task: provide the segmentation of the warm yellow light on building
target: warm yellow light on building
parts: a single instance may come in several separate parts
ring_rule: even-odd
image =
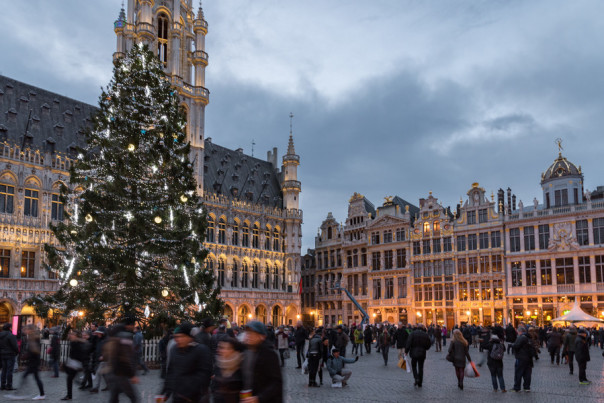
[[[252,313],[248,314],[248,318],[251,319],[252,318],[252,314],[250,314]]]
[[[78,285],[78,281],[75,279],[71,279],[69,283],[72,287],[74,287]]]
[[[301,316],[299,314],[295,316],[297,317],[296,318],[299,320]]]
[[[527,310],[526,313],[527,316],[530,316],[531,315],[531,311]]]

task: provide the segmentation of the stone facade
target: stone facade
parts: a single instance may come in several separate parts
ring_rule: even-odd
[[[400,205],[409,204],[397,198],[388,197],[383,205],[376,209],[362,196],[355,193],[349,203],[349,214],[344,225],[339,225],[331,213],[323,223],[315,240],[316,270],[306,273],[304,283],[314,288],[317,303],[313,306],[304,305],[304,313],[317,312],[316,322],[328,324],[360,322],[361,317],[345,295],[330,290],[337,280],[352,293],[375,322],[439,323],[451,328],[454,324],[535,321],[540,324],[547,323],[571,308],[576,299],[583,309],[594,316],[604,317],[604,207],[600,188],[594,192],[584,191],[582,170],[560,155],[541,177],[544,205],[536,200],[527,208],[508,191],[507,203],[504,190],[499,189],[497,202],[493,193],[489,197],[478,183],[474,183],[454,212],[442,206],[432,194],[419,201],[419,208],[409,205],[406,212]]]

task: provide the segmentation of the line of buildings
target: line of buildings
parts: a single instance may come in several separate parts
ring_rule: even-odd
[[[361,314],[344,294],[332,289],[336,282],[347,288],[369,314],[371,322],[440,324],[449,327],[462,323],[488,324],[527,321],[543,324],[569,310],[577,300],[583,310],[597,317],[604,317],[604,186],[591,193],[583,189],[583,172],[560,154],[541,177],[543,204],[535,200],[528,206],[518,201],[509,188],[489,196],[478,183],[474,183],[454,211],[445,207],[430,193],[427,198],[420,199],[417,207],[399,197],[387,197],[382,206],[376,207],[362,195],[355,193],[349,201],[348,214],[344,223],[339,223],[330,212],[323,222],[315,239],[315,248],[302,258],[302,307],[305,321],[321,324],[360,323]]]

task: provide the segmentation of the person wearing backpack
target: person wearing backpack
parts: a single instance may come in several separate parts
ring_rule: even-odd
[[[363,356],[363,355],[364,333],[361,327],[361,325],[359,325],[354,331],[353,335],[354,339],[353,354],[357,353],[357,356],[360,350],[360,355]]]
[[[521,381],[524,380],[524,392],[530,392],[531,379],[533,364],[533,359],[536,355],[536,352],[527,333],[527,328],[521,325],[518,329],[519,334],[513,346],[516,360],[515,368],[514,391],[519,392],[521,389]]]
[[[488,343],[483,348],[488,351],[487,361],[487,365],[491,374],[492,379],[493,389],[495,392],[500,388],[504,394],[506,391],[503,375],[503,359],[506,349],[503,343],[497,335],[492,335]],[[497,384],[499,379],[499,385]]]

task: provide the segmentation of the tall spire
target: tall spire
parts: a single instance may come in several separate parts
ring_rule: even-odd
[[[293,139],[293,119],[294,115],[290,111],[290,133],[289,138],[288,149],[287,154],[294,155],[295,155],[295,151]]]
[[[199,3],[199,5],[197,19],[204,20],[204,15],[202,7],[202,1],[200,0]]]
[[[122,0],[122,5],[118,18],[114,23],[114,28],[123,28],[125,25],[127,21],[127,20],[124,7],[124,3]]]

